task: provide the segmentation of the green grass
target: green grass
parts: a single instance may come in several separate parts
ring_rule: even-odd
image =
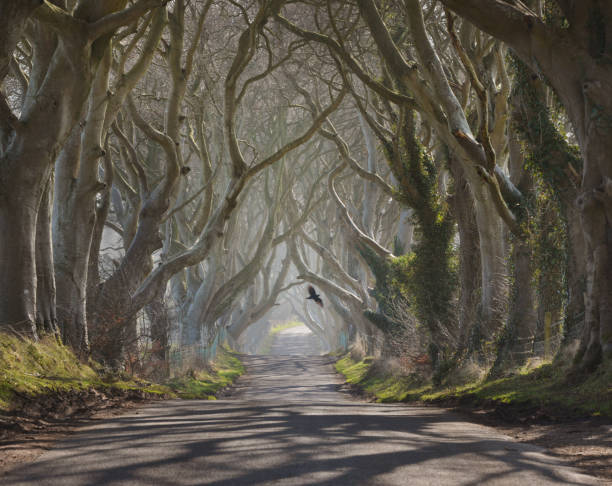
[[[367,357],[360,361],[356,361],[351,358],[350,354],[348,354],[336,362],[336,370],[345,376],[347,382],[361,389],[367,394],[375,398],[380,402],[398,402],[415,400],[430,387],[424,384],[422,379],[415,375],[407,376],[398,376],[382,370],[376,364],[375,360],[371,357]]]
[[[265,355],[269,354],[274,341],[275,336],[279,333],[285,330],[305,325],[301,322],[297,321],[290,321],[285,323],[274,326],[271,328],[268,334],[264,339],[259,347],[258,354]]]
[[[153,384],[129,377],[111,376],[102,376],[95,371],[96,363],[85,364],[80,362],[68,347],[64,346],[52,337],[48,336],[37,342],[19,339],[14,336],[0,333],[0,409],[5,410],[10,409],[12,398],[17,394],[35,396],[70,390],[103,389],[113,388],[125,390],[138,390],[159,395],[171,393],[170,389],[158,384]]]
[[[371,357],[357,362],[348,355],[337,361],[336,366],[337,371],[344,375],[348,383],[355,385],[380,402],[416,401],[433,403],[470,405],[475,407],[494,404],[503,404],[519,410],[548,409],[567,416],[601,416],[612,417],[612,363],[603,364],[598,371],[579,380],[568,380],[566,368],[558,365],[549,364],[505,378],[488,381],[479,381],[455,387],[442,387],[436,388],[430,383],[424,383],[415,376],[398,376],[382,371]]]
[[[55,390],[90,388],[94,383],[99,383],[99,377],[91,367],[81,364],[68,348],[60,345],[53,338],[45,338],[37,343],[22,340],[10,335],[0,334],[0,409],[7,409],[15,392],[23,394],[33,395],[42,394]]]
[[[226,348],[222,348],[219,352],[215,361],[209,370],[193,371],[184,376],[175,378],[164,383],[181,398],[190,399],[215,399],[215,393],[231,384],[241,375],[245,372],[245,368],[235,353]]]
[[[51,394],[63,391],[97,389],[103,391],[111,388],[125,390],[138,390],[151,394],[168,397],[199,398],[214,398],[214,394],[231,383],[244,372],[244,367],[236,355],[227,349],[222,349],[217,358],[207,371],[196,371],[187,376],[176,378],[160,383],[153,383],[129,376],[124,373],[116,374],[105,374],[100,366],[94,362],[87,364],[81,363],[68,347],[64,346],[52,337],[46,337],[37,342],[19,339],[14,336],[0,333],[0,410],[9,410],[15,394],[34,396]]]

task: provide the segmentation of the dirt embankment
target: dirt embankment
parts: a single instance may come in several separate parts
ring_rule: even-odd
[[[0,411],[0,476],[18,464],[31,461],[52,447],[55,441],[91,420],[98,420],[121,414],[124,410],[134,408],[151,400],[167,398],[165,396],[140,390],[127,390],[111,387],[100,389],[92,388],[88,390],[61,390],[47,395],[31,396],[16,393],[13,398],[11,410],[7,412]]]

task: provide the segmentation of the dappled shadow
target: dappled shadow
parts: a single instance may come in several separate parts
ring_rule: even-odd
[[[16,470],[6,480],[11,484],[201,484],[224,485],[287,484],[327,485],[350,484],[483,484],[488,482],[503,484],[589,484],[587,478],[573,477],[553,459],[540,453],[537,448],[515,444],[500,436],[491,436],[490,429],[462,422],[457,416],[441,410],[400,406],[350,403],[255,403],[236,400],[211,402],[178,402],[156,405],[146,410],[97,424],[66,440],[36,463]]]
[[[459,416],[441,409],[396,405],[368,404],[352,401],[335,390],[339,380],[330,367],[330,358],[315,356],[252,356],[245,359],[249,374],[240,381],[230,400],[165,402],[87,427],[32,464],[16,470],[7,478],[8,484],[89,485],[129,484],[184,485],[206,484],[223,486],[276,484],[297,485],[347,485],[370,484],[392,485],[569,484],[597,484],[594,480],[576,474],[534,446],[515,443],[491,429],[466,422]]]
[[[604,484],[612,484],[612,425],[609,419],[601,417],[590,417],[585,419],[527,425],[507,424],[501,425],[506,432],[521,442],[526,442],[550,449],[553,454],[564,459],[566,464],[580,468],[598,476],[608,482]]]

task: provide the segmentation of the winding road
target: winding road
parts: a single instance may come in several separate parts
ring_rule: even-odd
[[[333,371],[329,357],[317,356],[316,341],[300,327],[278,333],[270,356],[246,357],[248,374],[241,378],[230,398],[214,401],[169,401],[156,403],[111,419],[94,422],[61,442],[33,463],[22,466],[0,480],[3,484],[54,485],[330,485],[510,485],[599,484],[596,480],[567,467],[537,447],[517,443],[490,428],[465,422],[460,416],[441,409],[357,402],[338,390],[339,380]],[[302,350],[313,354],[295,355]]]

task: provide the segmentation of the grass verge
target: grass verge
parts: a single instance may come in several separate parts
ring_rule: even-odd
[[[345,376],[347,382],[380,402],[420,402],[453,406],[488,407],[494,406],[504,408],[519,416],[529,415],[540,412],[557,417],[574,417],[597,416],[612,418],[612,363],[603,364],[598,371],[578,381],[571,381],[567,379],[566,369],[558,365],[546,364],[510,377],[487,381],[482,380],[455,387],[435,387],[430,383],[425,383],[415,375],[411,376],[398,376],[388,372],[371,358],[367,357],[360,361],[353,360],[349,354],[336,361],[336,370]]]
[[[183,377],[171,379],[161,383],[155,383],[131,377],[125,374],[106,375],[96,363],[82,364],[69,348],[59,343],[52,337],[46,337],[37,342],[19,339],[11,335],[0,333],[0,411],[8,411],[24,397],[40,397],[71,392],[96,390],[104,392],[135,391],[146,397],[170,398],[174,397],[189,398],[214,398],[214,394],[231,383],[245,370],[237,356],[228,349],[222,349],[214,363],[205,371],[194,371]]]
[[[171,379],[165,383],[167,386],[181,398],[190,399],[216,399],[215,394],[224,388],[230,385],[241,375],[246,371],[237,354],[227,348],[223,347],[219,352],[214,362],[207,370],[195,371],[191,371],[184,376]]]

